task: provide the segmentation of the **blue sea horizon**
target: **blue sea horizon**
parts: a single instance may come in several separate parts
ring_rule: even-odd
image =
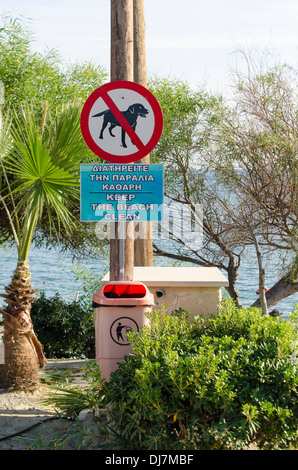
[[[49,249],[41,247],[32,247],[30,253],[30,268],[32,276],[32,286],[39,289],[39,294],[42,290],[47,297],[51,297],[58,293],[65,301],[73,301],[83,294],[82,282],[77,279],[77,270],[78,266],[87,272],[92,273],[93,277],[98,276],[98,282],[109,270],[109,261],[108,257],[100,256],[96,259],[90,258],[80,260],[79,262],[74,260],[72,255],[68,253],[62,253],[53,248]],[[244,257],[241,264],[237,286],[243,306],[248,308],[258,297],[256,291],[258,288],[258,271],[257,260],[253,253],[247,252],[246,257]],[[4,293],[5,286],[9,284],[11,277],[16,266],[17,257],[15,248],[2,246],[0,249],[0,293]],[[298,304],[298,292],[273,306],[286,316],[293,311],[295,304]],[[277,261],[270,263],[271,268],[269,269],[267,260],[266,281],[266,285],[269,289],[279,279],[281,274],[278,268]],[[160,266],[166,266],[171,265],[171,261],[164,258],[160,259],[156,258],[154,264]],[[3,299],[1,305],[4,306]]]

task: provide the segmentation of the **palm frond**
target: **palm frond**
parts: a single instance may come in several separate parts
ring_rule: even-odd
[[[67,229],[71,227],[75,221],[72,215],[72,208],[76,207],[80,196],[79,169],[81,160],[86,152],[86,147],[80,131],[78,108],[68,107],[53,119],[49,115],[46,120],[44,115],[43,123],[38,123],[31,108],[24,108],[19,116],[14,113],[9,130],[4,137],[5,145],[1,145],[2,153],[2,163],[8,176],[13,180],[13,185],[9,194],[15,200],[15,207],[12,216],[22,220],[22,242],[26,247],[20,251],[24,254],[28,252],[34,231],[43,214],[46,213],[49,221],[51,230],[59,231],[62,225]]]

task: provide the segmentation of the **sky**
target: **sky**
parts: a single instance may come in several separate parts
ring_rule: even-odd
[[[248,50],[255,49],[261,52],[267,49],[274,55],[274,61],[281,61],[297,67],[298,57],[298,0],[144,0],[145,6],[147,74],[184,80],[188,82],[195,88],[204,86],[215,92],[223,92],[230,84],[230,72],[238,56],[234,53],[241,48]],[[30,19],[30,26],[34,33],[35,40],[33,49],[43,52],[46,48],[59,50],[64,61],[79,62],[86,60],[103,66],[109,73],[110,67],[110,0],[0,0],[1,12],[14,16],[22,15]]]

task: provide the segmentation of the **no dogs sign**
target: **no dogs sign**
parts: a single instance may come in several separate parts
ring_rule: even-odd
[[[115,81],[104,85],[95,90],[86,101],[81,114],[81,131],[86,143],[92,152],[104,160],[115,163],[130,163],[141,159],[150,153],[159,141],[163,126],[163,118],[160,106],[153,94],[146,88],[136,83],[127,81]]]

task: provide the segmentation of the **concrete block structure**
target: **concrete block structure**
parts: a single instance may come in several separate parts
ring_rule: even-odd
[[[181,308],[188,311],[191,317],[201,315],[208,318],[212,314],[218,314],[218,305],[222,298],[222,288],[228,286],[228,281],[218,268],[210,267],[134,267],[134,280],[145,284],[154,297],[158,304],[155,308],[166,306],[168,312]],[[109,273],[107,273],[102,280],[103,285],[109,281]]]

